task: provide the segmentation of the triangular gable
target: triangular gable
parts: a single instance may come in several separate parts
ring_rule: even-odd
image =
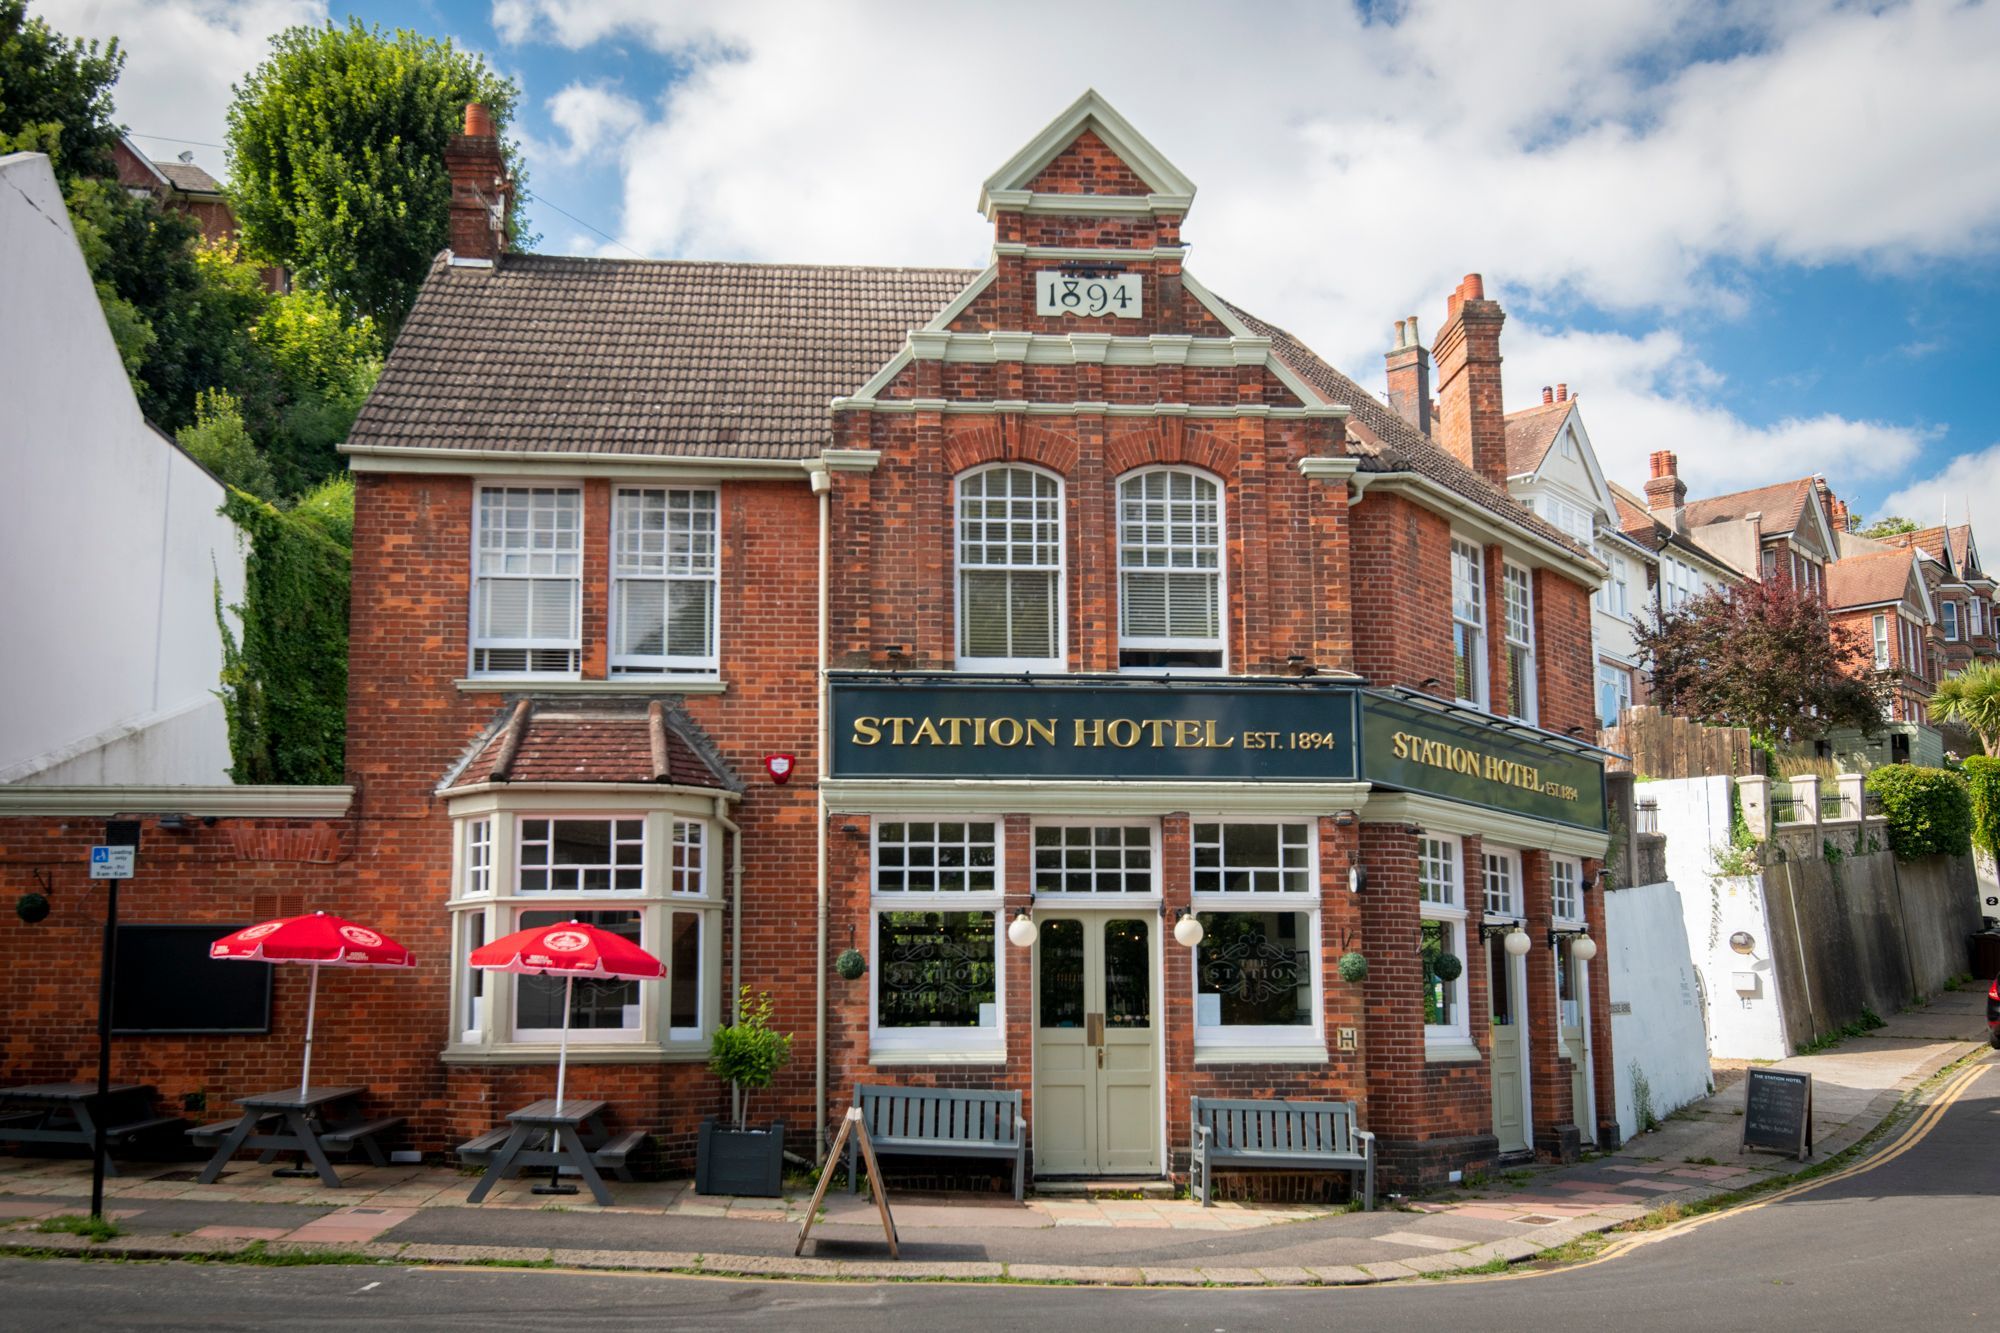
[[[1152,195],[1173,197],[1184,210],[1195,194],[1196,185],[1143,136],[1094,89],[1090,89],[1038,133],[984,183],[979,202],[980,211],[991,218],[999,201],[995,196],[1027,196],[1045,169],[1087,133],[1093,135],[1123,163]]]
[[[1606,476],[1602,470],[1581,415],[1580,407],[1572,399],[1564,424],[1556,432],[1536,468],[1534,475],[1538,480],[1550,457],[1558,454],[1557,446],[1565,431],[1573,433],[1600,511],[1613,529],[1622,531],[1616,500]]]

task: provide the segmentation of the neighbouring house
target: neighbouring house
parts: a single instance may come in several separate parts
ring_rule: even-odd
[[[219,513],[224,487],[141,415],[46,157],[16,153],[0,161],[0,332],[0,365],[7,367],[5,411],[0,411],[0,455],[7,477],[0,528],[0,565],[17,572],[9,612],[13,650],[0,659],[0,784],[226,784],[231,770],[228,728],[217,692],[224,660],[217,607],[242,600],[245,556],[234,525]]]
[[[192,152],[183,153],[176,159],[152,159],[144,153],[129,135],[122,135],[113,147],[117,181],[131,193],[153,196],[164,209],[186,213],[197,223],[205,242],[234,241],[240,228],[221,182],[194,161]],[[276,293],[288,290],[288,276],[283,267],[265,267],[262,272],[265,288]]]
[[[1823,592],[1826,564],[1839,555],[1824,499],[1825,482],[1819,477],[1807,477],[1704,499],[1687,500],[1674,453],[1660,450],[1652,455],[1650,477],[1644,489],[1650,514],[1661,524],[1690,538],[1713,556],[1723,560],[1742,577],[1816,593]]]
[[[1884,730],[1870,738],[1848,728],[1831,733],[1824,742],[1849,772],[1891,762],[1939,765],[1945,756],[1942,735],[1928,723],[1928,701],[1938,677],[1939,657],[1930,640],[1936,614],[1932,595],[1913,551],[1897,546],[1843,556],[1827,567],[1826,605],[1832,632],[1866,652],[1880,688]]]
[[[1594,729],[1591,599],[1605,572],[1590,548],[1508,495],[1498,304],[1468,275],[1430,348],[1440,379],[1434,432],[1382,404],[1280,327],[1213,294],[1184,267],[1193,182],[1094,92],[1035,134],[978,192],[994,236],[985,267],[956,269],[597,259],[500,252],[499,145],[477,107],[446,160],[455,182],[453,230],[345,447],[357,479],[346,787],[289,824],[240,816],[159,838],[133,909],[221,926],[327,901],[412,945],[425,966],[322,997],[315,1069],[365,1082],[428,1151],[447,1149],[548,1090],[565,993],[545,980],[470,971],[468,951],[514,929],[577,917],[629,935],[668,961],[665,983],[584,986],[571,999],[570,1091],[612,1101],[621,1125],[652,1131],[668,1167],[686,1166],[700,1121],[729,1101],[703,1060],[741,985],[770,993],[797,1055],[761,1103],[813,1145],[863,1082],[1018,1090],[1038,1176],[1186,1177],[1191,1095],[1352,1100],[1399,1187],[1530,1154],[1565,1158],[1618,1140],[1603,939],[1607,798]],[[303,979],[278,975],[269,1038],[125,1041],[126,1076],[217,1096],[285,1077],[304,1012]],[[21,1077],[71,1076],[82,1028],[29,994],[45,977],[0,976],[0,1040]],[[49,810],[0,830],[12,852],[68,859],[92,831]],[[69,969],[93,943],[51,931],[42,966]],[[830,966],[851,947],[867,966],[851,981]]]
[[[1996,605],[1994,578],[1982,568],[1970,524],[1949,526],[1941,525],[1884,538],[1884,543],[1913,550],[1921,560],[1927,584],[1933,589],[1945,669],[1956,672],[1973,663],[2000,660],[2000,605]]]
[[[1593,600],[1593,675],[1599,727],[1614,726],[1623,710],[1646,698],[1634,626],[1653,600],[1662,569],[1655,551],[1623,530],[1614,489],[1606,479],[1584,425],[1579,399],[1562,384],[1543,388],[1541,403],[1506,415],[1508,489],[1522,504],[1577,540],[1591,546],[1608,571]]]

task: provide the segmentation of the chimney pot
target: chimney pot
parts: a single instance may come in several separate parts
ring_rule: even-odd
[[[1547,405],[1555,402],[1554,393],[1551,387],[1544,385],[1541,391],[1543,404]]]
[[[453,136],[444,149],[444,167],[451,184],[448,243],[454,256],[459,259],[497,261],[504,246],[511,187],[489,109],[478,103],[466,104],[463,135]]]
[[[1556,388],[1556,402],[1566,402],[1569,396],[1568,391],[1568,386],[1564,383],[1559,383]]]
[[[1464,298],[1468,300],[1477,300],[1484,299],[1483,282],[1482,274],[1473,273],[1465,276],[1462,286]]]
[[[491,137],[495,134],[490,111],[481,103],[473,102],[466,105],[464,115],[464,134],[473,137]]]
[[[1434,413],[1430,411],[1430,353],[1419,343],[1417,319],[1414,315],[1396,321],[1396,343],[1386,358],[1388,406],[1421,434],[1429,436]]]
[[[1404,320],[1397,320],[1395,324],[1392,345],[1392,349],[1400,349],[1406,345],[1406,326]]]
[[[1677,473],[1677,457],[1673,451],[1662,450],[1651,453],[1649,461],[1651,477],[1644,488],[1649,511],[1677,530],[1679,511],[1685,506],[1686,488]]]

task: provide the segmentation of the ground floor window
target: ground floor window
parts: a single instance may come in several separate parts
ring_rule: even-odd
[[[1420,949],[1424,990],[1426,1040],[1463,1040],[1467,1035],[1464,948],[1464,922],[1459,919],[1427,919],[1421,922]]]
[[[875,913],[875,1028],[879,1045],[934,1048],[954,1046],[999,1046],[999,954],[996,910],[948,911],[879,908]]]
[[[1205,932],[1196,952],[1197,1006],[1197,1037],[1205,1031],[1219,1037],[1232,1037],[1231,1029],[1309,1028],[1314,1018],[1315,913],[1292,911],[1210,911],[1197,914]]]

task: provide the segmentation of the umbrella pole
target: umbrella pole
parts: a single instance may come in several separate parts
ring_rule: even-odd
[[[314,1023],[315,1025],[317,983],[320,969],[319,964],[315,963],[310,966],[309,1006],[304,1045],[304,1056],[299,1093],[301,1100],[307,1095],[312,1053]]]
[[[556,1110],[558,1115],[562,1114],[566,1073],[567,1035],[570,1024],[570,1010],[574,978],[568,975],[565,979],[565,988],[563,1012],[563,1021],[559,1046],[558,1080],[556,1091]]]

